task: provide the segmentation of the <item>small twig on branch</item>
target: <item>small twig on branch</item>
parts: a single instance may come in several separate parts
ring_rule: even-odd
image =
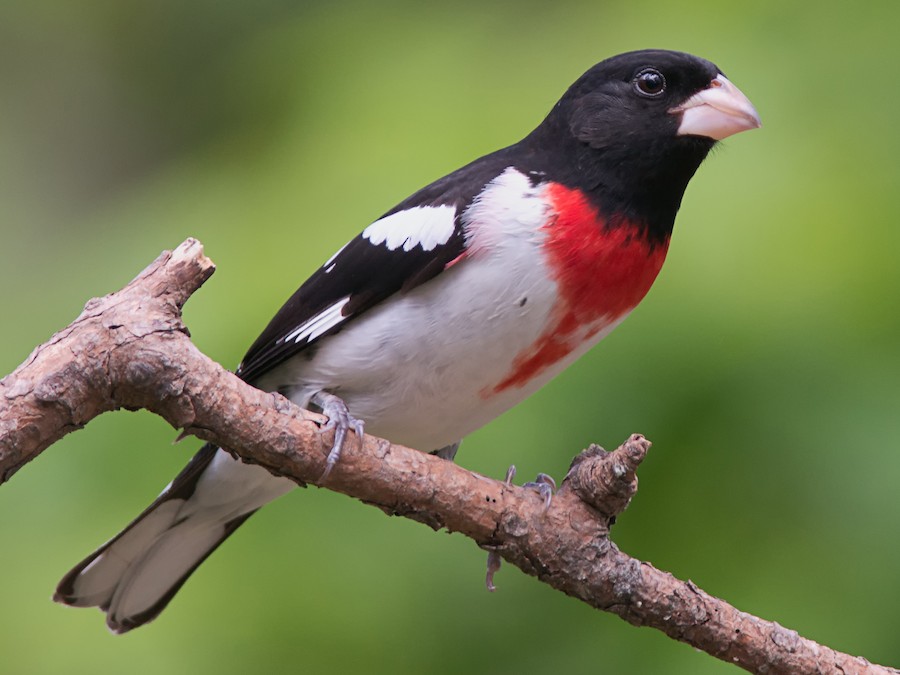
[[[548,510],[538,493],[484,477],[441,459],[366,435],[363,448],[348,444],[326,487],[367,502],[387,512],[460,533],[555,588],[639,626],[650,626],[712,655],[755,673],[900,673],[824,647],[774,623],[743,613],[696,587],[621,552],[608,537],[610,524],[626,507],[638,488],[635,472],[651,444],[635,435],[610,454],[595,446],[580,454]],[[54,442],[104,412],[120,408],[152,410],[177,428],[230,449],[241,457],[301,483],[313,482],[322,474],[328,442],[320,442],[320,416],[301,409],[279,395],[256,390],[197,351],[181,319],[181,307],[215,270],[196,240],[188,240],[171,253],[164,253],[123,290],[89,302],[74,322],[37,348],[20,367],[0,382],[0,483],[5,481]]]

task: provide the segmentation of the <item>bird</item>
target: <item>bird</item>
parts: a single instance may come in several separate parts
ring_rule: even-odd
[[[716,143],[736,133],[760,127],[760,118],[748,98],[710,61],[683,52],[642,49],[609,57],[587,70],[566,91],[536,128],[516,143],[479,158],[424,187],[375,220],[310,275],[265,327],[235,371],[241,379],[263,390],[279,392],[298,405],[324,414],[335,434],[323,480],[340,462],[340,452],[351,432],[361,437],[363,431],[452,461],[463,438],[531,395],[579,358],[618,325],[646,295],[661,268],[687,184]],[[199,565],[256,510],[297,486],[208,443],[130,525],[63,576],[53,599],[68,606],[100,608],[112,633],[125,633],[156,618]]]

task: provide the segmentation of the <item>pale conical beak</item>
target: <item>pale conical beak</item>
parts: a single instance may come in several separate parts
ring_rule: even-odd
[[[761,124],[759,116],[748,98],[722,74],[713,79],[708,88],[699,92],[680,105],[669,111],[674,114],[681,114],[682,118],[676,134],[687,135],[703,136],[718,140],[743,131],[759,128]]]

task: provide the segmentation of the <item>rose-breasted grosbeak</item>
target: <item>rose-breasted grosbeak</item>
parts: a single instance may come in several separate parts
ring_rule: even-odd
[[[571,86],[540,125],[520,142],[481,158],[423,188],[371,224],[316,271],[283,306],[248,351],[236,374],[261,389],[279,391],[300,405],[322,409],[338,432],[327,466],[333,466],[348,428],[367,431],[392,441],[452,459],[461,439],[536,391],[617,326],[646,294],[662,266],[677,211],[688,182],[717,140],[760,125],[753,106],[713,63],[687,54],[665,51],[638,51],[609,58],[590,69]],[[237,460],[227,452],[207,444],[136,521],[69,572],[59,584],[55,600],[74,606],[100,606],[112,631],[125,632],[155,618],[197,566],[255,510],[294,487],[294,483]]]

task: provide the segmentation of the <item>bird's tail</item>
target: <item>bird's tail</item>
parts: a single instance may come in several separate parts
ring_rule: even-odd
[[[107,624],[114,633],[123,633],[150,621],[162,611],[191,574],[219,545],[262,505],[289,490],[294,484],[282,478],[276,478],[260,467],[243,464],[225,452],[207,444],[151,505],[120,533],[72,569],[59,583],[54,596],[55,601],[77,607],[98,607],[107,613]]]

